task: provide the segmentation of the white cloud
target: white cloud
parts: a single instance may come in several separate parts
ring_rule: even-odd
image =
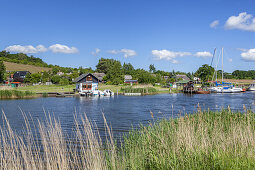
[[[36,46],[37,51],[40,52],[44,52],[48,51],[48,49],[42,45],[37,45],[39,46]]]
[[[125,58],[132,57],[130,56],[135,56],[136,54],[137,53],[133,50],[127,49],[121,49],[120,52],[123,53]]]
[[[109,50],[108,53],[114,54],[118,54],[120,52],[117,50]]]
[[[216,28],[219,23],[219,20],[214,20],[216,21],[213,21],[210,25],[211,28]]]
[[[238,48],[236,49],[244,52],[248,51],[248,49],[240,48]]]
[[[209,52],[205,51],[203,52],[197,52],[195,55],[195,56],[200,57],[204,57],[204,58],[208,57],[212,57],[213,55]]]
[[[65,45],[57,44],[53,45],[52,44],[49,48],[49,50],[50,50],[55,53],[64,53],[68,54],[73,53],[77,53],[79,52],[77,48],[75,47],[69,47]]]
[[[43,45],[39,45],[35,47],[31,45],[26,46],[18,45],[11,45],[13,46],[9,46],[5,48],[5,50],[10,52],[25,53],[32,53],[45,52],[47,51],[47,47],[46,49]]]
[[[111,50],[107,52],[113,54],[118,54],[122,53],[123,54],[125,58],[131,57],[137,55],[136,51],[129,49],[123,49],[119,50]]]
[[[99,48],[95,48],[95,51],[92,51],[91,54],[95,56],[97,56],[100,52],[101,50]]]
[[[152,50],[152,53],[155,57],[155,59],[160,60],[164,60],[171,61],[173,63],[178,63],[178,61],[174,58],[179,57],[193,55],[189,52],[178,52],[170,51],[163,49],[165,50]]]
[[[250,14],[246,14],[248,13],[244,12],[242,13],[241,13],[237,16],[233,16],[229,17],[225,24],[225,28],[228,29],[236,29],[248,31],[255,31],[255,18]]]
[[[250,49],[246,52],[241,53],[241,56],[243,60],[247,61],[251,61],[255,62],[255,49]]]

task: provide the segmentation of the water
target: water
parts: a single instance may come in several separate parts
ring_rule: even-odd
[[[18,132],[21,132],[24,125],[24,119],[22,115],[21,110],[27,114],[30,114],[36,123],[36,120],[45,121],[45,111],[46,115],[50,113],[60,120],[62,127],[64,131],[71,134],[74,127],[74,115],[78,117],[85,113],[89,119],[95,122],[101,132],[104,132],[104,123],[102,115],[103,112],[108,122],[111,126],[115,136],[119,137],[133,127],[138,127],[140,123],[145,125],[154,120],[157,120],[163,118],[175,117],[196,111],[198,103],[204,109],[219,110],[228,106],[233,110],[243,111],[243,104],[254,111],[255,99],[255,93],[247,92],[248,93],[228,94],[206,94],[196,95],[174,94],[166,94],[142,96],[126,96],[104,97],[99,98],[93,97],[87,97],[47,98],[43,98],[15,100],[0,100],[0,107],[5,113],[13,129]],[[152,111],[154,119],[150,116]],[[2,126],[2,120],[0,123]]]

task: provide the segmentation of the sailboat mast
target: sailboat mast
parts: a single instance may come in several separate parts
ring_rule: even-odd
[[[222,49],[222,86],[223,84],[223,47]]]

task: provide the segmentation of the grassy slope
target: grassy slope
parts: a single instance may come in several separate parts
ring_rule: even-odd
[[[47,71],[51,70],[51,68],[43,67],[39,67],[31,65],[17,64],[18,63],[6,62],[4,60],[4,65],[6,66],[6,70],[9,71],[28,71],[32,73],[37,73],[43,71]]]

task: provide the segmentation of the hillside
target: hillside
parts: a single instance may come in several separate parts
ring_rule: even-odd
[[[7,72],[16,71],[29,71],[31,73],[37,73],[43,71],[47,71],[52,70],[52,68],[42,67],[35,66],[31,65],[20,64],[9,62],[4,61],[4,66],[5,64],[6,70]]]

